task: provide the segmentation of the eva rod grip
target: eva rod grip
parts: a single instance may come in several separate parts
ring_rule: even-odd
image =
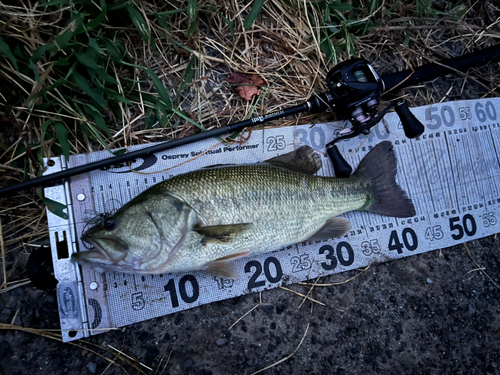
[[[414,138],[419,136],[424,133],[425,129],[424,125],[413,115],[405,101],[401,100],[396,103],[395,110],[400,118],[402,123],[405,134],[408,138]]]
[[[352,168],[341,155],[338,149],[334,144],[326,149],[327,153],[332,161],[336,177],[349,177],[352,172]]]

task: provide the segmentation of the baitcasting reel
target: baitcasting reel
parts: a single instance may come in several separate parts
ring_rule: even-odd
[[[379,99],[384,89],[384,82],[366,60],[357,58],[343,62],[335,66],[327,75],[327,81],[330,91],[310,100],[312,111],[323,109],[326,103],[343,120],[349,120],[352,125],[350,132],[335,139],[326,146],[328,154],[332,161],[334,168],[337,177],[347,177],[352,173],[352,168],[341,155],[335,143],[345,139],[349,139],[361,134],[369,134],[371,128],[381,121],[384,116],[390,109],[394,108],[399,116],[407,137],[412,138],[419,136],[424,132],[424,127],[410,111],[406,103],[402,100],[397,100],[388,106],[377,115],[379,108]]]

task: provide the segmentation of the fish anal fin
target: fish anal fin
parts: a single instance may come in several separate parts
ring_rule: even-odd
[[[245,257],[249,256],[252,253],[248,251],[244,252],[233,254],[223,257],[219,258],[211,262],[211,263],[220,262],[225,262],[234,260]]]
[[[339,217],[335,217],[326,221],[325,225],[306,241],[318,241],[327,239],[336,238],[344,235],[350,228],[350,224],[348,220],[344,218]]]
[[[266,163],[310,175],[315,174],[323,166],[319,155],[314,152],[314,149],[309,146],[301,146],[301,147],[289,153],[268,159]]]
[[[205,244],[211,242],[224,243],[228,243],[233,241],[236,236],[246,231],[251,229],[254,225],[251,223],[244,223],[240,224],[221,225],[211,226],[206,226],[194,228],[192,229],[205,237],[201,241]]]

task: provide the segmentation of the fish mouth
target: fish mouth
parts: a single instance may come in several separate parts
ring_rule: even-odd
[[[95,258],[98,253],[98,258],[105,261],[116,264],[120,262],[126,258],[127,254],[129,248],[127,244],[116,236],[102,237],[93,237],[88,234],[90,233],[86,233],[81,236],[81,240],[88,243],[93,246],[96,251],[97,252],[93,252],[93,258]],[[87,253],[89,252],[80,252],[75,254],[79,260],[87,256],[83,254]]]
[[[86,234],[83,234],[81,238],[82,241],[87,243],[91,245],[96,251],[106,259],[111,261],[111,259],[101,244],[96,240],[90,236]]]

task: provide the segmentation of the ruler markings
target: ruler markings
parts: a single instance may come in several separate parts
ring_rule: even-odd
[[[494,130],[490,128],[492,139],[493,146],[495,151],[495,157],[496,155],[498,165],[500,166],[500,156],[498,152],[498,148],[496,144],[495,140],[497,136],[496,137],[495,132]],[[497,128],[497,130],[500,129],[500,128]]]
[[[452,192],[448,187],[448,180],[444,174],[446,166],[447,159],[442,157],[442,148],[444,143],[443,138],[438,139],[434,138],[432,141],[432,146],[434,158],[435,166],[434,170],[438,177],[439,188],[440,194],[440,204],[439,211],[443,211],[447,207],[453,206],[453,196]],[[436,143],[441,143],[440,147],[436,146]]]
[[[481,146],[479,145],[482,143],[484,132],[480,132],[473,136],[470,143],[473,143],[475,158],[476,159],[480,169],[483,170],[484,177],[483,175],[481,178],[481,174],[475,174],[476,183],[476,187],[479,195],[479,202],[485,207],[487,206],[486,197],[486,191],[485,182],[490,181],[489,174],[489,164],[485,158],[484,160],[484,154]]]
[[[430,201],[432,205],[432,212],[436,212],[436,207],[434,201],[434,195],[433,190],[431,187],[431,185],[428,174],[428,169],[424,162],[423,158],[422,157],[418,158],[422,161],[420,168],[425,176],[426,187],[430,196]],[[427,152],[426,148],[427,144],[427,142],[424,146],[422,143],[418,143],[419,153],[419,155],[424,155],[424,149],[426,154]]]
[[[485,193],[485,205],[486,203],[488,195],[492,196],[496,196],[498,191],[497,182],[495,176],[496,175],[494,165],[488,157],[489,155],[485,155],[486,150],[482,147],[481,148],[482,154],[485,161],[487,157],[490,162],[487,163],[487,170],[489,182],[487,187],[489,191]],[[488,130],[489,131],[484,133],[482,139],[483,139],[482,143],[487,144],[489,149],[494,149],[494,146],[492,142],[491,136],[491,128],[489,125]]]
[[[475,159],[473,156],[473,152],[471,149],[471,144],[470,139],[474,135],[466,136],[460,136],[463,156],[464,156],[465,162],[469,161],[470,166],[466,165],[462,169],[466,171],[466,179],[467,183],[464,186],[467,196],[469,205],[473,205],[479,194],[478,194],[475,175],[474,171],[476,166]]]
[[[485,173],[485,177],[481,180],[476,182],[479,193],[480,191],[481,200],[486,208],[487,206],[487,191],[491,182],[490,169],[490,164],[489,159],[484,153],[483,147],[481,147],[481,143],[487,143],[486,131],[482,131],[478,136],[474,138],[475,143],[474,146],[476,154],[476,158],[479,162],[479,164]],[[477,174],[478,180],[481,174]],[[485,182],[489,182],[486,185]]]
[[[430,170],[434,171],[435,175],[433,181],[432,181],[434,193],[436,200],[435,204],[437,205],[436,211],[442,211],[444,207],[446,207],[452,204],[452,200],[449,189],[445,189],[445,182],[441,173],[440,163],[441,159],[441,155],[437,155],[435,142],[438,141],[434,138],[427,143],[429,149],[429,155],[428,162],[433,164],[428,165]]]
[[[492,162],[490,166],[492,170],[492,175],[491,177],[493,182],[492,186],[492,190],[494,187],[494,196],[499,196],[500,194],[500,181],[498,177],[500,177],[500,163],[499,156],[497,153],[496,147],[495,145],[491,127],[490,126],[490,130],[489,137],[485,137],[487,138],[490,149],[496,150],[494,154],[496,159],[496,163]]]
[[[420,171],[420,175],[426,176],[426,172],[427,166],[424,165],[418,162],[423,159],[421,157],[417,157],[415,150],[417,147],[417,145],[420,145],[421,141],[418,141],[413,144],[409,151],[410,154],[409,157],[412,162],[412,166],[415,171]],[[430,190],[425,186],[425,182],[423,178],[418,178],[418,188],[421,193],[430,195],[431,199],[426,199],[422,200],[425,206],[424,209],[421,209],[421,212],[435,212],[432,204],[432,194]]]
[[[454,171],[452,159],[451,158],[453,152],[454,156],[454,160],[457,160],[456,155],[453,144],[450,148],[450,144],[448,136],[446,132],[446,130],[444,133],[448,151],[449,165],[450,166],[449,171],[451,172],[452,176],[451,180],[447,178],[447,187],[450,191],[454,191],[455,195],[456,203],[455,203],[457,207],[458,213],[461,213],[461,208],[457,186],[455,183],[451,186],[450,182],[455,182],[457,179],[456,172]]]
[[[472,144],[472,148],[470,151],[471,158],[474,165],[477,165],[481,169],[483,173],[487,170],[486,165],[485,159],[481,158],[479,154],[483,155],[482,154],[479,149],[480,147],[478,143],[480,139],[482,132],[475,135],[473,134],[470,138],[469,144]],[[477,194],[478,201],[484,201],[484,181],[488,179],[487,175],[483,177],[481,173],[475,173],[471,170],[474,181],[474,187]]]
[[[496,144],[495,139],[495,135],[498,131],[499,128],[497,126],[497,132],[490,126],[491,144],[495,152],[494,153],[496,157],[497,165],[496,163],[497,168],[497,172],[500,168],[500,156],[498,150],[499,149]],[[500,191],[499,186],[500,181],[497,180],[499,179],[495,179],[495,183],[496,191],[495,196],[499,196]],[[497,173],[498,177],[499,173]]]

